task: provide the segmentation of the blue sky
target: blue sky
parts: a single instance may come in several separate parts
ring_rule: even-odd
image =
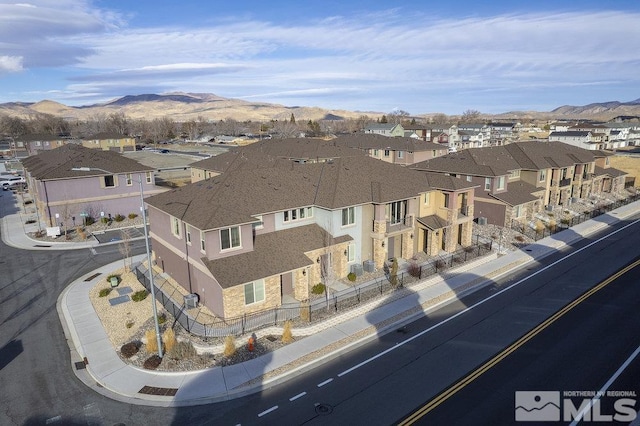
[[[469,108],[489,113],[523,110],[547,111],[562,105],[580,105],[611,100],[630,101],[640,97],[640,1],[597,1],[426,1],[256,1],[46,0],[0,1],[0,102],[53,100],[69,105],[89,105],[132,94],[182,92],[213,93],[219,96],[294,106],[317,106],[329,109],[388,112],[399,109],[415,114],[432,113],[460,114]]]

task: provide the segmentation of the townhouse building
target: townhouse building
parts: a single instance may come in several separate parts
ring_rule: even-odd
[[[440,144],[413,138],[405,137],[398,137],[390,138],[373,134],[352,134],[338,137],[330,142],[337,146],[345,148],[351,148],[365,152],[370,157],[390,163],[401,165],[409,165],[446,154],[447,152],[447,147]]]
[[[111,132],[101,132],[96,134],[86,137],[81,140],[82,145],[87,148],[116,151],[120,153],[134,151],[136,150],[136,138]]]
[[[412,165],[415,169],[435,172],[459,178],[477,184],[474,195],[474,213],[476,219],[501,226],[508,226],[512,220],[529,221],[547,206],[570,205],[575,199],[585,199],[603,192],[616,192],[624,189],[624,180],[627,174],[610,166],[607,159],[610,154],[578,148],[565,143],[532,141],[512,143],[504,146],[470,149]]]
[[[405,137],[405,131],[404,127],[400,124],[388,123],[369,123],[364,129],[364,133],[369,134],[375,134],[388,137]]]
[[[147,199],[153,252],[157,265],[219,317],[228,318],[309,299],[314,285],[344,278],[356,266],[382,268],[390,258],[411,259],[419,249],[433,255],[442,250],[454,251],[458,245],[470,245],[473,214],[473,185],[447,177],[413,170],[360,155],[329,159],[323,162],[305,163],[288,160],[266,161],[261,167],[228,167],[222,174],[187,185]]]
[[[153,169],[115,152],[91,149],[75,144],[67,144],[52,150],[45,150],[26,158],[22,162],[28,187],[33,198],[40,217],[51,226],[60,226],[64,224],[68,227],[82,224],[87,216],[97,220],[103,217],[114,217],[119,214],[125,216],[131,213],[140,214],[140,179],[145,195],[153,195],[165,190],[156,186]]]

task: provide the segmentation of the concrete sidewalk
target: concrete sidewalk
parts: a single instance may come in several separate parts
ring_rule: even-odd
[[[303,329],[295,328],[294,335],[306,335],[295,342],[261,357],[239,364],[191,372],[170,373],[139,369],[123,362],[116,353],[89,300],[89,291],[98,281],[121,265],[121,261],[106,265],[69,284],[58,299],[58,311],[71,351],[71,367],[80,380],[94,390],[113,399],[135,404],[163,406],[187,406],[227,400],[266,389],[338,356],[342,353],[376,338],[436,309],[441,306],[491,283],[502,276],[575,242],[640,211],[640,202],[635,202],[534,243],[522,250],[511,252],[499,257],[494,254],[449,271],[445,276],[435,276],[393,293],[383,300],[375,300]],[[7,215],[2,219],[2,239],[10,245],[33,250],[33,241],[26,237],[18,218]],[[139,392],[146,387],[157,395],[151,395]],[[141,260],[144,256],[137,256],[133,262]]]

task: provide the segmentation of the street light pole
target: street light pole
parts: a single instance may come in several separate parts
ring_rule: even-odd
[[[146,252],[147,256],[149,277],[151,297],[152,299],[152,309],[154,320],[158,351],[158,355],[161,359],[163,357],[162,348],[162,344],[157,313],[154,279],[153,276],[152,263],[147,226],[146,209],[145,211],[143,192],[142,176],[140,173],[139,176],[140,196],[145,242]]]
[[[158,350],[158,355],[161,359],[163,357],[162,348],[162,344],[158,319],[157,312],[154,280],[152,266],[152,262],[149,243],[149,239],[147,225],[146,211],[144,207],[144,197],[142,179],[142,174],[139,174],[140,201],[141,203],[140,208],[142,213],[144,232],[146,250],[148,265],[151,298],[152,300],[152,310],[154,321]],[[75,167],[70,170],[77,171],[91,171],[93,170],[111,174],[112,172],[99,168],[91,167]]]

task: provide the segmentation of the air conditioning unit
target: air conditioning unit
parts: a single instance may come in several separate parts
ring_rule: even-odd
[[[372,260],[368,260],[363,263],[363,268],[365,272],[375,272],[375,262]]]
[[[197,294],[193,293],[184,296],[184,304],[187,309],[191,309],[196,307],[199,299]]]
[[[552,205],[546,205],[545,208],[546,211],[552,212],[554,210],[554,206]]]
[[[363,273],[363,265],[357,264],[351,265],[350,272],[355,274],[357,276],[361,276]]]
[[[478,225],[487,225],[488,222],[486,217],[478,217]]]

